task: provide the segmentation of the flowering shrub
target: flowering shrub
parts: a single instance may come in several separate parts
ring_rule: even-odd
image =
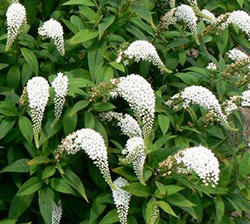
[[[246,224],[250,222],[250,136],[249,116],[250,98],[250,46],[249,42],[250,28],[250,2],[245,0],[229,1],[220,0],[216,1],[116,0],[35,0],[0,0],[0,149],[0,224],[31,223],[57,224],[62,223],[103,224],[189,224],[193,223],[212,224]]]

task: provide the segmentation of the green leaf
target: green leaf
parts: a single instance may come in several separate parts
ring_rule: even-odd
[[[159,184],[159,182],[156,183],[158,183],[157,185],[158,189],[156,190],[154,194],[155,196],[156,197],[161,199],[162,198],[166,195],[168,195],[168,196],[176,193],[184,189],[185,188],[175,185],[166,185],[160,184],[162,185],[158,186]],[[164,187],[165,189],[165,190],[163,189]],[[161,191],[160,189],[161,187]],[[163,194],[164,192],[165,194]],[[166,193],[165,192],[166,190]]]
[[[34,53],[30,50],[29,50],[26,48],[22,48],[20,49],[23,56],[27,62],[31,70],[33,70],[34,73],[37,77],[39,73],[39,67],[37,58]]]
[[[23,173],[27,173],[29,172],[29,168],[27,164],[28,159],[23,158],[23,159],[16,160],[16,161],[8,165],[1,170],[0,173],[10,172]]]
[[[19,220],[15,219],[3,219],[5,220],[1,220],[0,223],[1,224],[14,224]]]
[[[54,175],[56,170],[54,166],[47,166],[44,170],[42,176],[42,180],[43,180],[50,177]]]
[[[0,63],[0,70],[1,70],[9,66],[8,64]]]
[[[103,20],[98,26],[99,40],[100,40],[104,33],[110,25],[114,22],[115,18],[116,17],[112,15],[108,17],[107,17],[104,19]]]
[[[188,207],[197,206],[188,200],[182,195],[178,193],[175,194],[171,195],[166,197],[166,200],[172,204],[173,204],[180,207]]]
[[[237,0],[237,1],[241,8],[242,8],[245,0]]]
[[[158,201],[155,203],[167,213],[175,217],[178,217],[172,209],[171,207],[167,202],[163,201]]]
[[[19,86],[21,75],[19,67],[15,66],[14,66],[10,68],[7,74],[7,86],[14,89],[17,89],[18,85]]]
[[[242,160],[239,165],[239,172],[241,176],[247,178],[247,177],[250,173],[250,152],[246,152],[243,157]]]
[[[38,156],[34,158],[30,160],[29,160],[27,164],[30,166],[35,165],[44,164],[52,162],[52,159],[49,158],[45,156]]]
[[[71,133],[75,130],[77,123],[77,115],[76,113],[70,116],[72,108],[68,107],[63,117],[63,128],[65,135],[67,135]]]
[[[223,201],[221,197],[218,195],[217,195],[215,199],[216,216],[217,217],[218,221],[220,221],[224,215],[225,210],[225,206]]]
[[[140,197],[146,197],[150,196],[150,188],[147,186],[145,186],[138,182],[133,182],[135,183],[132,183],[126,186],[122,187],[122,189],[132,194],[133,195]]]
[[[163,114],[159,114],[158,117],[158,122],[160,127],[163,134],[164,136],[168,130],[170,122],[169,118],[165,115]]]
[[[95,118],[91,112],[86,111],[84,114],[84,119],[85,127],[88,128],[94,129],[95,125]]]
[[[98,35],[98,31],[96,30],[84,29],[80,31],[73,36],[70,41],[70,44],[76,44],[83,43],[87,41],[91,40],[97,37]]]
[[[20,116],[19,119],[19,127],[21,132],[27,141],[31,144],[32,144],[33,138],[33,129],[31,121],[26,117],[24,116]]]
[[[134,9],[137,15],[141,18],[145,20],[151,25],[154,27],[153,19],[150,11],[139,4],[138,3]]]
[[[4,119],[0,124],[0,140],[12,129],[16,121],[16,119],[8,118],[6,119]]]
[[[161,183],[157,181],[155,183],[160,192],[161,196],[162,196],[166,195],[167,191],[166,186]]]
[[[80,5],[91,6],[95,6],[95,4],[90,0],[71,0],[62,4],[63,5]]]
[[[223,54],[225,50],[228,43],[229,37],[229,30],[228,29],[222,30],[218,33],[220,34],[215,37],[215,42],[217,45],[221,55],[222,54]]]
[[[84,187],[81,180],[72,170],[67,168],[63,171],[66,173],[62,174],[62,178],[72,187],[79,192],[82,197],[88,202],[88,201],[85,191]]]
[[[8,218],[17,218],[21,216],[26,210],[30,205],[32,201],[34,194],[28,194],[30,195],[22,196],[17,196],[17,195],[12,199],[9,211]]]
[[[61,193],[69,194],[74,195],[76,195],[74,191],[63,179],[57,178],[51,178],[50,181],[50,186],[55,190]]]
[[[100,224],[110,224],[119,222],[119,218],[117,213],[117,209],[114,209],[112,210],[106,214],[104,218],[98,223]]]
[[[106,102],[96,102],[92,104],[92,107],[93,111],[101,112],[105,112],[116,108],[112,103]]]
[[[17,108],[16,108],[14,103],[10,101],[3,101],[2,103],[1,101],[0,108],[0,114],[2,114],[6,116],[17,116],[18,114],[18,112]]]
[[[73,107],[71,110],[69,117],[70,116],[71,116],[75,114],[77,112],[85,108],[89,105],[89,101],[83,100],[82,101],[78,101]]]
[[[44,184],[43,181],[41,181],[39,177],[32,177],[21,186],[17,193],[17,196],[23,196],[32,194],[39,190],[43,185]]]
[[[125,68],[123,64],[119,63],[118,63],[115,61],[111,62],[109,64],[116,69],[121,70],[119,71],[125,72]]]
[[[52,216],[52,210],[53,206],[54,194],[53,190],[49,187],[43,187],[45,188],[41,188],[41,190],[39,192],[39,200],[38,198],[39,205],[39,209],[43,218],[45,222],[45,224],[51,224]]]

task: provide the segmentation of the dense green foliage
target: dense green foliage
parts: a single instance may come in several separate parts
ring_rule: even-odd
[[[222,105],[230,96],[239,95],[246,89],[249,81],[249,68],[232,70],[228,76],[227,67],[231,62],[225,53],[237,46],[250,55],[250,41],[239,28],[231,25],[223,31],[205,32],[206,25],[200,16],[197,29],[199,40],[199,44],[185,24],[181,22],[166,29],[160,28],[160,19],[170,8],[167,0],[21,0],[27,11],[27,23],[9,51],[5,52],[7,35],[6,11],[10,4],[11,0],[0,0],[0,214],[1,224],[24,223],[51,223],[53,201],[62,200],[63,214],[61,223],[102,224],[119,223],[111,191],[97,168],[84,152],[80,152],[59,162],[55,160],[54,153],[63,138],[69,134],[84,127],[94,129],[102,135],[108,148],[108,156],[112,179],[122,175],[130,183],[124,189],[132,194],[128,219],[129,224],[151,223],[152,211],[158,207],[160,211],[156,224],[187,224],[191,223],[214,224],[246,224],[250,222],[250,179],[250,157],[248,141],[250,120],[248,108],[241,108],[228,117],[229,128],[216,121],[209,123],[205,121],[207,111],[196,105],[192,105],[185,109],[179,107],[177,111],[164,103],[174,95],[190,85],[200,85],[212,91]],[[152,132],[147,140],[147,157],[144,169],[145,186],[140,183],[134,174],[132,166],[122,164],[119,160],[127,139],[113,122],[106,123],[100,119],[100,112],[114,111],[133,114],[127,103],[120,98],[111,99],[107,102],[101,97],[91,101],[92,87],[129,74],[139,74],[151,84],[156,96],[155,119]],[[35,76],[42,76],[51,83],[58,72],[63,72],[69,79],[69,87],[62,116],[55,126],[51,127],[54,117],[54,109],[53,96],[49,101],[44,114],[39,149],[35,147],[30,111],[27,103],[20,103],[20,98],[28,80]],[[217,187],[205,186],[195,174],[185,175],[174,174],[164,178],[159,171],[159,163],[183,149],[202,145],[212,150],[220,162],[220,179]],[[148,62],[130,62],[127,66],[116,61],[120,47],[126,42],[131,43],[136,40],[146,40],[154,45],[161,59],[172,74],[165,72]],[[44,40],[37,34],[38,26],[52,17],[62,24],[64,30],[65,56],[59,54],[53,41],[48,39]],[[198,1],[199,9],[207,8],[216,15],[241,9],[250,10],[250,2],[246,0],[227,0],[209,1]],[[216,72],[206,69],[209,62],[214,62],[217,66]],[[184,1],[176,1],[177,6],[188,2]],[[50,96],[55,95],[51,87]]]

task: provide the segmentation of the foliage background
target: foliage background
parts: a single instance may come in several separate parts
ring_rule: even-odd
[[[109,150],[109,161],[113,178],[119,175],[126,177],[132,184],[126,189],[133,194],[129,215],[129,224],[149,223],[152,201],[160,201],[161,215],[159,223],[168,224],[200,223],[205,224],[249,224],[250,204],[249,206],[250,192],[249,178],[250,170],[250,155],[247,143],[249,122],[246,108],[243,112],[235,112],[230,118],[232,126],[238,127],[239,132],[230,132],[218,123],[204,127],[202,120],[203,111],[196,106],[176,112],[166,106],[164,102],[180,90],[190,85],[201,85],[213,91],[221,102],[236,94],[240,94],[245,87],[236,85],[234,77],[222,79],[222,74],[228,60],[224,53],[238,45],[250,55],[250,43],[237,28],[231,27],[217,34],[211,33],[202,39],[200,45],[196,44],[193,37],[184,26],[175,26],[166,31],[159,31],[158,27],[161,16],[170,8],[165,0],[70,0],[21,0],[27,11],[28,23],[18,40],[9,51],[5,53],[6,33],[6,21],[5,14],[10,1],[0,0],[0,171],[0,213],[1,223],[50,223],[52,201],[61,198],[63,205],[63,217],[61,223],[103,224],[117,223],[118,219],[110,190],[97,169],[82,152],[72,157],[63,165],[64,175],[54,161],[53,153],[62,139],[68,134],[83,127],[92,128],[99,132],[104,138]],[[89,102],[89,93],[93,85],[133,73],[140,74],[151,83],[157,98],[154,131],[151,136],[145,174],[147,186],[143,187],[138,183],[131,167],[118,165],[118,156],[126,140],[120,133],[119,129],[100,121],[98,113],[115,109],[121,112],[129,112],[128,106],[121,100],[106,102]],[[23,88],[31,77],[38,75],[52,81],[58,71],[64,72],[69,78],[70,84],[65,108],[61,120],[54,128],[50,128],[53,118],[53,101],[50,100],[45,112],[41,141],[41,147],[37,150],[34,145],[31,119],[28,112],[19,102]],[[219,186],[215,188],[201,186],[194,176],[187,177],[175,176],[171,178],[162,178],[157,173],[158,163],[181,149],[200,144],[212,149],[220,161],[221,172]],[[173,74],[161,74],[157,68],[147,62],[133,63],[126,67],[115,62],[120,45],[125,42],[132,42],[140,39],[153,43],[168,69],[172,70]],[[53,42],[41,39],[37,33],[38,26],[50,18],[54,18],[63,24],[66,55],[62,58],[58,53]],[[210,1],[198,1],[200,9],[206,8],[218,15],[225,12],[243,9],[249,12],[250,0]],[[207,64],[212,61],[217,62],[219,72],[215,75],[206,69]],[[204,23],[200,21],[198,27],[199,34],[204,30]],[[184,1],[176,1],[179,6]]]

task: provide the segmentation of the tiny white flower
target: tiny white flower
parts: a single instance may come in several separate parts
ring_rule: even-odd
[[[241,97],[242,99],[241,105],[245,107],[246,105],[246,107],[250,107],[250,90],[247,90],[243,92]]]
[[[228,101],[226,101],[225,113],[226,111],[226,116],[228,116],[234,112],[234,111],[238,109],[238,107],[235,102],[235,99],[237,98],[231,97],[230,98]]]
[[[42,27],[39,27],[38,31],[39,35],[40,35],[45,38],[50,38],[54,41],[59,53],[63,56],[65,54],[64,45],[63,33],[63,28],[61,24],[57,21],[53,19],[51,19],[43,23]]]
[[[6,51],[8,51],[11,46],[18,35],[21,33],[23,25],[27,23],[26,12],[26,10],[24,6],[17,2],[15,2],[11,4],[7,10],[6,14],[7,18],[7,36]]]
[[[63,211],[62,207],[61,200],[59,200],[57,205],[55,202],[53,203],[52,218],[52,224],[59,224],[62,217],[62,213]]]
[[[227,55],[231,60],[236,62],[240,60],[248,60],[249,58],[249,56],[242,51],[236,48],[234,48],[225,54],[227,54]]]
[[[31,109],[31,116],[33,124],[33,129],[36,146],[37,147],[39,147],[39,133],[40,135],[42,121],[45,108],[49,99],[49,84],[45,78],[41,77],[35,77],[31,79],[30,79],[27,84],[27,91],[29,106]]]
[[[217,68],[216,64],[213,62],[212,62],[208,64],[207,69],[210,70],[216,70]]]
[[[117,209],[118,214],[120,221],[121,224],[125,224],[129,223],[127,221],[129,206],[130,200],[132,195],[129,193],[121,189],[123,188],[120,187],[123,187],[129,184],[126,179],[122,178],[123,177],[118,177],[114,182],[115,187],[116,185],[117,190],[113,190],[112,188],[112,193],[113,199]]]
[[[142,136],[142,132],[140,127],[137,121],[131,116],[127,114],[123,115],[122,113],[112,112],[106,112],[108,113],[104,113],[100,114],[100,117],[104,120],[111,121],[112,119],[116,119],[118,122],[117,126],[119,126],[120,127],[123,134],[126,135],[131,138],[132,137],[140,137]]]
[[[54,88],[55,94],[54,102],[55,104],[54,111],[56,119],[59,119],[62,113],[64,102],[65,104],[65,98],[67,94],[68,88],[68,77],[64,75],[62,74],[64,73],[59,72],[57,75],[57,76],[52,83],[52,87]]]

